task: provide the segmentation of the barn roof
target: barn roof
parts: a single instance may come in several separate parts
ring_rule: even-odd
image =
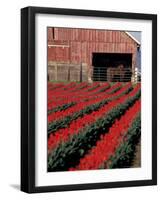
[[[133,35],[126,31],[124,32],[136,43],[137,43],[138,46],[142,45],[141,44]]]

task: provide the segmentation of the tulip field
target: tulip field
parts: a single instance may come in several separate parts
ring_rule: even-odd
[[[97,82],[89,83],[84,82],[80,83],[73,82],[69,83],[56,83],[48,82],[48,132],[47,130],[48,137],[48,172],[63,171],[88,170],[122,168],[132,167],[132,163],[135,155],[136,145],[140,139],[141,131],[141,121],[140,117],[141,107],[141,87],[140,83],[136,84],[132,84],[131,82],[123,83],[119,82],[113,83],[108,82],[104,83]]]

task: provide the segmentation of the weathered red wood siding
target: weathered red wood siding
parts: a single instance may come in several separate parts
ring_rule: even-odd
[[[60,62],[78,64],[83,63],[87,63],[88,67],[92,65],[92,53],[96,52],[109,53],[133,53],[133,63],[135,63],[137,47],[137,43],[128,36],[125,32],[121,31],[98,30],[91,29],[59,28],[48,28],[48,61]]]

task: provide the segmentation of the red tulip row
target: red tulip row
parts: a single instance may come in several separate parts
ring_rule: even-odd
[[[55,84],[60,86],[55,88],[52,90],[53,89],[50,90],[49,88],[48,93],[48,97],[54,93],[62,91],[63,92],[69,90],[71,90],[72,87],[72,89],[76,87],[78,85],[74,82],[70,82],[72,83],[66,84],[60,83],[60,85],[59,84]]]
[[[96,144],[96,146],[92,148],[90,152],[83,157],[80,161],[79,165],[78,165],[74,168],[70,168],[70,170],[82,170],[97,169],[106,161],[114,154],[117,148],[120,144],[125,135],[130,127],[133,121],[136,117],[140,111],[141,107],[141,103],[140,100],[136,101],[134,105],[130,108],[126,112],[119,120],[115,120],[115,122],[109,130],[103,136],[102,134],[100,139]]]
[[[48,83],[48,89],[49,95],[51,91],[52,92],[58,90],[58,87],[60,89],[61,87],[61,89],[67,86],[68,85],[70,85],[71,88],[73,84],[74,87],[75,83],[74,84],[72,83],[68,84],[60,83]]]
[[[59,90],[59,91],[52,93],[52,95],[48,95],[48,104],[49,106],[51,102],[52,104],[52,101],[56,100],[58,101],[64,99],[65,96],[66,100],[68,98],[70,98],[74,96],[78,96],[76,97],[83,95],[93,94],[95,92],[99,92],[99,89],[105,89],[103,88],[108,89],[110,86],[110,84],[108,83],[101,85],[97,83],[96,84],[88,85],[88,86],[83,88],[79,86],[78,88],[74,87],[74,89],[70,89],[70,92],[68,89],[67,91],[63,91]],[[91,89],[94,87],[94,89],[94,90]],[[98,86],[99,87],[96,87],[94,86]]]
[[[80,102],[79,103],[74,105],[74,106],[68,108],[68,109],[60,111],[53,113],[52,112],[49,116],[48,114],[48,123],[50,123],[56,120],[59,120],[65,117],[73,114],[74,113],[78,112],[86,107],[90,105],[95,104],[113,96],[117,95],[117,93],[112,94],[108,94],[110,93],[110,91],[106,93],[103,93],[103,95],[99,95],[97,99],[96,96],[91,96],[93,97],[88,99],[90,100],[86,101]],[[129,87],[132,85],[130,84],[126,85]],[[123,88],[126,89],[126,87]],[[85,99],[87,98],[86,96]]]
[[[96,84],[98,85],[95,84],[91,86],[89,86],[86,88],[80,90],[74,91],[76,92],[68,91],[68,93],[63,93],[65,92],[60,90],[59,93],[54,93],[53,96],[49,97],[48,98],[48,109],[51,109],[49,108],[54,107],[58,105],[58,101],[60,104],[61,105],[63,104],[61,103],[69,103],[70,100],[70,103],[72,99],[71,98],[75,97],[75,98],[77,97],[78,99],[78,94],[80,97],[83,93],[84,95],[86,91],[90,90],[92,94],[92,90],[90,89],[94,88],[95,90],[96,86],[99,87],[100,87],[98,83]],[[68,102],[67,101],[68,99]]]
[[[89,89],[93,87],[94,86],[98,85],[99,87],[100,83],[95,83],[97,82],[90,84],[89,84],[82,82],[84,83],[78,83],[80,84],[75,83],[71,83],[64,85],[66,84],[62,84],[62,86],[61,92],[59,93],[58,94],[58,95],[63,93],[67,93],[67,90],[71,90],[69,91],[73,90],[80,89],[84,88],[82,89],[87,90],[88,87]],[[53,89],[48,88],[49,94],[50,95],[56,92],[58,92],[60,91],[56,89],[58,88],[57,85],[61,85],[61,84],[53,84],[53,88],[54,87],[56,88],[52,90]],[[85,87],[86,85],[87,87],[87,88]],[[55,97],[55,94],[54,95]]]
[[[68,96],[69,94],[78,92],[88,90],[86,89],[90,86],[86,85],[87,86],[83,85],[85,86],[82,85],[78,86],[78,84],[76,85],[71,85],[71,87],[67,86],[69,87],[65,86],[59,89],[58,88],[54,91],[50,92],[48,92],[48,104],[52,103],[54,100],[58,100],[62,98],[64,96]]]
[[[118,99],[112,101],[107,104],[106,104],[98,110],[97,111],[93,111],[92,113],[84,115],[82,118],[79,118],[71,123],[70,124],[67,128],[60,129],[53,134],[50,134],[49,138],[48,139],[48,149],[49,151],[55,147],[61,141],[65,141],[69,139],[73,134],[75,134],[79,133],[79,131],[84,129],[87,126],[93,123],[99,118],[101,118],[106,114],[112,109],[125,102],[126,102],[127,99],[136,95],[136,94],[140,89],[140,85],[137,85],[131,92],[123,96]]]
[[[119,98],[124,95],[128,93],[132,90],[133,86],[132,88],[131,84],[128,84],[122,88],[118,90],[118,88],[116,88],[115,91],[117,90],[114,95],[114,90],[113,93],[112,92],[111,97],[103,100],[103,101],[90,105],[79,111],[74,113],[73,115],[69,115],[59,120],[56,120],[49,124],[48,125],[48,136],[53,133],[55,133],[58,129],[67,127],[72,121],[76,120],[81,117],[85,116],[84,115],[92,113],[93,111],[97,111],[98,110],[104,105],[111,101]],[[62,107],[58,107],[62,109],[58,109],[60,110],[63,110]]]
[[[116,86],[117,89],[120,85],[121,88],[122,84],[121,83],[117,83],[111,87],[109,83],[105,84],[104,84],[98,87],[93,90],[88,90],[90,89],[90,85],[87,89],[78,91],[76,92],[72,92],[72,91],[68,94],[61,94],[60,96],[56,95],[55,96],[55,100],[58,101],[64,99],[64,98],[69,100],[72,101],[74,97],[75,98],[80,99],[85,97],[87,98],[96,94],[98,94],[107,91],[105,92],[109,92],[110,91],[109,88],[110,90],[111,88],[111,92]]]
[[[91,100],[97,98],[99,98],[104,95],[104,93],[100,91],[102,90],[106,90],[104,92],[108,93],[108,94],[112,93],[115,89],[120,88],[122,85],[119,83],[116,84],[111,87],[108,85],[107,87],[107,85],[103,87],[99,87],[91,91],[91,90],[89,91],[85,91],[85,92],[80,91],[79,94],[74,93],[70,92],[70,95],[65,95],[61,97],[63,98],[59,99],[59,98],[52,101],[53,102],[48,103],[48,110],[50,110],[59,106],[63,106],[63,104],[67,104],[72,102],[77,103]]]
[[[71,91],[73,92],[79,90],[83,88],[88,87],[88,83],[84,82],[78,84],[76,83],[72,83],[66,84],[63,88],[62,86],[61,90],[56,90],[58,89],[50,91],[48,94],[48,100],[50,97],[51,99],[53,95],[55,95],[53,96],[58,95],[62,93],[64,94],[68,94],[69,90],[71,93]]]
[[[56,89],[59,88],[63,87],[65,85],[61,83],[54,84],[52,83],[48,83],[48,92],[52,92],[51,91]]]

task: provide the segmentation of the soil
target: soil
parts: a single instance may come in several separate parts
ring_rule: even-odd
[[[142,167],[141,166],[141,139],[140,139],[136,147],[134,155],[134,159],[133,159],[131,167],[134,168]]]

